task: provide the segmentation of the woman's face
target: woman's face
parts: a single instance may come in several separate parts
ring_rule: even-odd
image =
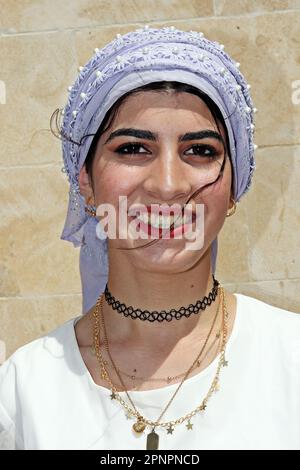
[[[187,92],[173,93],[145,91],[129,97],[121,106],[111,126],[99,139],[92,167],[93,189],[89,183],[89,179],[84,166],[81,170],[79,179],[82,195],[93,194],[95,206],[105,203],[113,206],[116,212],[118,228],[119,206],[119,196],[127,196],[127,210],[133,205],[151,206],[151,204],[168,205],[176,204],[183,207],[193,192],[206,183],[210,174],[218,176],[225,154],[222,141],[214,137],[202,137],[188,136],[180,140],[185,134],[207,130],[213,131],[222,136],[225,143],[225,133],[220,124],[220,133],[208,107],[200,98]],[[201,204],[204,209],[204,243],[202,248],[195,250],[187,249],[187,241],[183,236],[177,239],[169,238],[157,240],[150,246],[136,250],[122,251],[138,267],[148,270],[159,270],[163,272],[177,272],[189,269],[199,261],[217,235],[223,225],[230,202],[231,184],[231,164],[228,156],[225,161],[223,176],[193,199],[189,201],[195,207],[194,203]],[[135,247],[146,244],[154,238],[149,235],[147,239],[109,239],[109,249],[117,247]],[[115,130],[130,129],[147,131],[139,137],[129,135],[112,136]],[[218,168],[218,173],[209,173],[210,169],[216,170],[216,164]],[[127,223],[131,223],[132,217],[128,216]]]

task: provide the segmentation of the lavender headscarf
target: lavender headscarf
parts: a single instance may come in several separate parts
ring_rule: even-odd
[[[80,68],[79,75],[70,90],[67,104],[62,112],[63,120],[61,128],[64,165],[63,171],[67,173],[70,186],[68,211],[61,239],[71,241],[75,247],[80,246],[80,270],[83,296],[82,313],[86,313],[96,302],[98,297],[104,290],[108,277],[108,262],[107,239],[99,239],[96,234],[97,219],[85,213],[85,201],[79,190],[78,176],[86,158],[93,136],[81,138],[88,134],[95,134],[107,112],[118,98],[127,92],[148,83],[158,81],[177,81],[192,85],[207,94],[219,108],[225,120],[229,139],[234,178],[234,197],[237,202],[249,188],[255,167],[253,135],[254,127],[253,119],[255,111],[249,92],[250,87],[239,70],[239,64],[233,61],[224,50],[224,46],[203,37],[203,33],[193,31],[187,32],[171,27],[156,29],[146,26],[123,35],[118,34],[116,38],[101,49],[95,49],[95,53],[86,65]],[[212,270],[215,274],[217,251],[217,237],[212,244]],[[71,142],[68,138],[76,142],[81,142],[81,146]]]

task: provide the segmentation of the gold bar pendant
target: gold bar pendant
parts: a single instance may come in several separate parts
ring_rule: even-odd
[[[147,437],[147,445],[146,450],[157,450],[158,448],[159,442],[159,438],[158,434],[156,434],[153,430]]]

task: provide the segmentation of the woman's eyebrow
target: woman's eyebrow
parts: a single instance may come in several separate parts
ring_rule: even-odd
[[[133,128],[121,128],[114,131],[110,134],[108,138],[105,142],[105,144],[115,138],[119,136],[132,136],[138,138],[154,141],[158,141],[158,134],[152,132],[148,130],[137,129]],[[223,137],[217,132],[210,129],[205,129],[199,131],[189,132],[179,136],[178,141],[181,142],[181,141],[196,140],[207,138],[213,138],[223,143]]]

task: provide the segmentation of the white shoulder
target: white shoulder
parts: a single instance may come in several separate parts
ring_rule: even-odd
[[[285,349],[289,349],[291,353],[294,352],[300,359],[300,313],[292,312],[269,304],[265,302],[252,297],[241,294],[236,294],[238,301],[238,312],[247,328],[256,334],[264,338],[264,340],[271,339],[281,342]]]
[[[43,369],[54,370],[58,363],[64,360],[65,352],[68,347],[74,340],[74,331],[73,327],[74,317],[63,324],[43,336],[32,341],[18,348],[0,367],[0,401],[5,402],[8,396],[12,394],[14,390],[21,390],[24,385],[32,383],[36,377],[40,376]]]
[[[283,320],[287,320],[287,322],[294,323],[296,327],[300,321],[300,313],[292,311],[287,310],[267,303],[254,297],[253,297],[238,293],[239,294],[235,294],[238,298],[243,307],[246,307],[251,313],[255,315],[256,313],[260,314],[269,315],[273,316],[273,318],[279,320],[277,321]]]
[[[65,353],[68,348],[68,344],[72,344],[74,340],[73,318],[60,326],[41,337],[32,341],[17,349],[0,367],[0,428],[8,429],[9,423],[15,421],[18,414],[18,404],[21,400],[21,396],[30,396],[32,388],[44,381],[48,373],[54,373],[59,363],[62,364],[65,360]]]

